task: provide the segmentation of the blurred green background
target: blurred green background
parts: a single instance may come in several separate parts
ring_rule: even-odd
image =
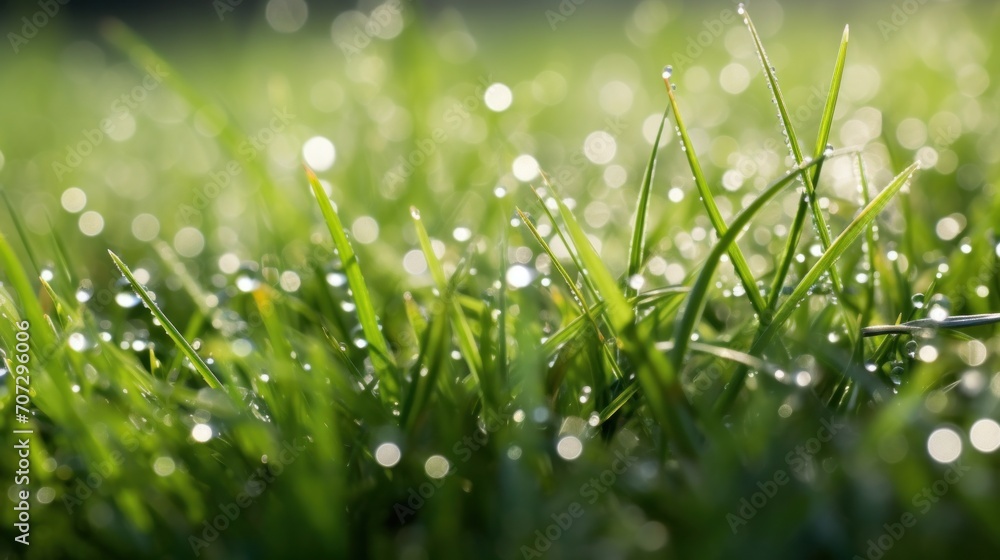
[[[270,558],[293,552],[362,558],[531,558],[524,546],[547,558],[773,558],[990,557],[1000,546],[994,423],[972,438],[971,425],[997,416],[999,339],[991,328],[933,340],[907,367],[907,381],[817,449],[808,447],[834,415],[801,387],[759,392],[731,416],[699,465],[657,460],[643,415],[595,431],[584,425],[594,409],[584,365],[574,363],[563,391],[512,391],[500,431],[487,429],[461,382],[461,360],[443,368],[457,382],[417,436],[400,436],[390,413],[319,376],[262,389],[288,358],[253,309],[260,283],[274,287],[295,359],[335,376],[350,369],[325,351],[324,327],[348,343],[352,362],[364,371],[363,346],[345,283],[302,169],[303,160],[316,171],[345,222],[392,345],[409,360],[420,350],[407,324],[405,292],[430,307],[434,284],[410,216],[417,207],[448,273],[465,269],[462,292],[489,307],[497,302],[501,281],[510,289],[517,355],[561,324],[569,295],[554,288],[551,263],[523,228],[509,227],[516,206],[542,214],[528,185],[540,186],[539,168],[553,177],[612,272],[624,272],[637,191],[667,99],[660,70],[670,63],[685,121],[727,221],[791,165],[754,45],[732,2],[568,0],[496,5],[366,2],[354,7],[287,1],[236,3],[223,0],[169,10],[62,6],[31,34],[24,20],[44,9],[36,2],[8,5],[0,25],[10,44],[0,50],[0,185],[9,201],[0,223],[27,272],[87,311],[57,335],[63,346],[42,410],[31,557]],[[878,240],[885,304],[874,319],[893,324],[933,282],[950,313],[998,312],[995,176],[1000,158],[1000,93],[994,39],[1000,29],[1000,6],[990,2],[891,1],[840,3],[755,0],[748,4],[805,145],[813,145],[844,25],[850,24],[850,50],[831,140],[834,148],[861,147],[873,188],[881,188],[914,159],[924,168],[902,199],[879,219]],[[677,285],[694,273],[716,239],[699,200],[670,118],[661,143],[650,211],[651,253],[643,289]],[[216,367],[246,381],[246,411],[199,387],[107,257],[110,248],[156,293],[158,304]],[[255,467],[306,437],[315,447],[204,551],[189,540],[242,490]],[[766,208],[741,241],[755,275],[766,277],[782,247],[799,196],[791,191]],[[754,318],[729,264],[722,269],[706,318],[718,339],[737,344]],[[844,157],[827,162],[819,192],[835,234],[844,228],[862,204],[856,165]],[[805,373],[848,361],[837,331],[810,333],[805,319],[791,338],[794,366]],[[961,435],[961,480],[930,452],[931,434]],[[76,510],[65,501],[116,449],[124,456]],[[408,516],[398,508],[432,481],[435,497]],[[858,249],[843,266],[854,290],[866,283]],[[395,440],[403,449],[400,466],[388,470],[377,446]],[[699,376],[722,366],[698,362],[686,373],[701,407]],[[5,384],[0,431],[10,434],[13,384]],[[556,446],[568,432],[587,442],[579,459]],[[4,506],[1,552],[14,549],[11,508]],[[486,433],[486,451],[464,455],[463,438]],[[608,484],[617,451],[636,460]],[[457,473],[435,478],[433,457],[442,457]],[[800,263],[819,255],[819,244],[809,238]],[[4,435],[3,472],[16,464]],[[910,511],[918,524],[894,535]],[[821,296],[809,304],[817,314],[830,302]],[[761,491],[766,503],[739,511]],[[206,443],[192,427],[211,424]],[[915,497],[930,488],[927,511]],[[833,349],[810,355],[819,340]],[[55,306],[39,286],[47,313]],[[24,223],[23,241],[10,214]]]

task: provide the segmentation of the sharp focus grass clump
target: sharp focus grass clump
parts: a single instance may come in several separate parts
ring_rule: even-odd
[[[120,160],[94,149],[109,170],[102,177],[122,196],[137,189],[155,203],[124,227],[94,211],[48,221],[46,203],[79,213],[102,199],[62,187],[59,200],[31,195],[38,166],[17,152],[6,161],[4,222],[0,223],[1,427],[30,430],[31,546],[21,546],[13,508],[5,508],[2,548],[30,558],[809,558],[980,557],[1000,548],[997,220],[991,185],[977,190],[950,184],[995,175],[995,164],[962,163],[941,171],[948,158],[974,158],[995,144],[955,138],[912,155],[909,136],[895,133],[895,107],[877,108],[851,67],[847,27],[838,35],[797,31],[800,44],[781,48],[782,61],[829,51],[832,76],[825,62],[804,58],[811,76],[823,66],[823,97],[803,116],[798,73],[781,75],[743,6],[728,14],[748,28],[739,69],[726,66],[721,83],[730,89],[744,73],[763,107],[730,114],[731,125],[702,125],[698,119],[722,110],[687,90],[703,73],[715,75],[726,63],[675,60],[656,82],[657,67],[644,65],[638,87],[652,100],[648,144],[636,130],[612,139],[620,160],[597,177],[590,165],[561,169],[559,156],[525,136],[559,136],[531,118],[478,104],[483,92],[428,118],[418,98],[435,95],[433,67],[401,62],[387,83],[381,63],[433,54],[410,18],[395,43],[373,46],[345,67],[353,82],[318,81],[311,102],[338,115],[316,126],[330,131],[362,126],[357,115],[369,110],[379,133],[341,139],[326,165],[308,151],[299,166],[297,145],[313,134],[293,82],[276,74],[261,89],[268,97],[239,117],[122,23],[105,26],[101,57],[120,57],[106,72],[117,77],[151,65],[166,69],[162,88],[132,121],[155,123]],[[17,379],[31,369],[29,422],[16,423]],[[997,120],[997,99],[975,101],[985,127]],[[85,188],[97,159],[74,166],[71,177]],[[938,121],[973,127],[969,114],[941,110]],[[447,136],[474,139],[464,156],[448,152]],[[459,73],[466,81],[437,106],[470,93],[475,71]],[[5,473],[17,470],[14,452],[0,455]],[[888,90],[906,72],[887,73],[880,78]],[[131,231],[128,244],[101,230]],[[171,144],[155,151],[157,131]],[[900,117],[899,131],[920,127]]]

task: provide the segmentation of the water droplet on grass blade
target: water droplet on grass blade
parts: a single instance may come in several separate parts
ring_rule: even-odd
[[[331,286],[336,287],[340,287],[344,286],[347,282],[346,275],[338,272],[329,272],[325,278],[327,283]]]
[[[134,307],[140,303],[140,298],[134,293],[130,287],[129,287],[116,294],[115,299],[116,304],[123,308],[130,308]]]
[[[667,80],[671,77],[673,70],[672,66],[671,65],[667,65],[663,68],[662,75],[663,79]]]

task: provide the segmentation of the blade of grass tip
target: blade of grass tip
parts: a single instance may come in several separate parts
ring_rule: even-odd
[[[680,449],[684,455],[693,456],[697,449],[697,433],[694,423],[694,411],[684,394],[674,368],[664,355],[655,349],[635,323],[635,313],[619,286],[565,203],[560,198],[556,199],[560,213],[588,274],[592,277],[599,296],[606,302],[608,320],[625,353],[636,367],[646,401],[667,435]]]
[[[901,324],[872,326],[862,329],[862,335],[866,337],[890,334],[915,334],[928,329],[961,329],[1000,323],[1000,313],[952,316],[942,320],[926,319],[918,319]]]
[[[208,305],[208,295],[191,275],[184,264],[178,257],[169,244],[161,240],[155,240],[153,244],[154,249],[175,276],[179,278],[184,289],[203,315],[207,317],[216,317],[219,313],[218,307],[214,309]]]
[[[842,80],[846,59],[849,36],[849,26],[845,26],[829,92],[821,119],[815,154],[817,158],[826,151]],[[793,226],[788,235],[785,248],[780,259],[772,283],[768,305],[771,310],[775,308],[801,236],[805,216],[809,203],[805,192],[800,199]],[[818,182],[822,166],[819,165],[813,174],[812,185]]]
[[[670,79],[672,72],[672,66],[665,66],[662,76],[666,87],[671,107],[687,160],[693,175],[695,183],[710,219],[717,234],[720,238],[726,234],[727,228],[705,178],[692,142],[678,108],[677,102]],[[748,298],[762,324],[769,323],[770,313],[760,293],[759,289],[742,252],[738,246],[734,244],[730,248],[729,255],[738,276],[743,284]]]
[[[777,310],[771,323],[754,342],[749,353],[758,356],[777,334],[783,324],[792,314],[821,276],[826,273],[902,188],[919,168],[919,163],[914,163],[894,178],[892,182],[865,207],[833,242],[830,247],[804,276],[793,292]],[[731,381],[719,402],[719,410],[726,411],[744,385],[745,374],[738,376]]]
[[[770,62],[756,29],[745,7],[741,7],[740,11],[749,30],[775,103],[778,109],[779,120],[790,151],[797,165],[801,165],[804,159],[793,124],[791,120],[773,67]],[[831,242],[829,229],[815,194],[814,179],[807,174],[803,174],[802,179],[805,190],[804,199],[812,210],[813,220],[824,250],[828,249]],[[842,301],[843,285],[835,267],[830,269],[830,277],[838,301]],[[827,106],[831,119],[837,98],[828,95]],[[831,86],[840,85],[836,75]],[[842,73],[843,67],[839,58],[837,67]],[[846,47],[847,30],[841,47]],[[846,57],[846,49],[842,48],[841,53]],[[819,150],[825,150],[825,141]],[[822,138],[823,128],[821,124],[820,138]],[[824,111],[824,117],[828,116]]]
[[[485,401],[495,408],[499,403],[493,394],[487,395],[488,389],[482,384],[483,362],[473,332],[466,316],[462,309],[459,301],[453,297],[441,262],[435,253],[429,236],[421,218],[418,208],[410,206],[410,214],[416,230],[418,239],[429,269],[442,299],[447,307],[455,328],[455,335],[462,355]]]
[[[222,385],[206,364],[193,348],[159,308],[148,292],[135,278],[131,271],[115,253],[109,250],[109,254],[116,265],[129,282],[136,293],[180,350],[191,362],[193,366],[211,388],[221,389]]]
[[[322,185],[314,173],[308,166],[304,166],[308,180],[332,237],[338,254],[343,264],[345,274],[354,297],[357,315],[367,342],[372,364],[381,381],[383,396],[387,399],[396,395],[399,388],[395,365],[388,351],[388,346],[379,327],[378,320],[373,303],[357,258],[349,241],[340,219]]]
[[[626,296],[635,296],[639,291],[632,287],[631,279],[640,273],[645,253],[646,231],[649,201],[657,156],[661,138],[669,112],[669,104],[664,112],[655,137],[640,189],[634,222],[630,249],[630,253],[626,276]]]
[[[672,352],[674,368],[679,370],[682,364],[695,327],[699,320],[705,307],[712,277],[724,254],[727,253],[753,218],[765,205],[793,182],[797,176],[803,174],[812,166],[818,165],[823,160],[822,156],[780,179],[767,188],[738,215],[730,227],[712,249],[707,259],[702,265],[701,270],[688,296],[685,309],[680,321],[676,324],[674,337],[675,345]]]

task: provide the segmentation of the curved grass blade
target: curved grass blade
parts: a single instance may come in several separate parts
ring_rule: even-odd
[[[584,286],[586,286],[592,296],[598,297],[598,291],[591,278],[583,273],[586,269],[573,245],[566,236],[547,202],[549,200],[562,198],[546,173],[541,172],[541,176],[546,186],[551,192],[552,199],[547,199],[536,189],[532,186],[532,191],[541,203],[542,208],[551,221],[553,229],[564,245],[578,271],[580,272]]]
[[[635,367],[645,398],[655,418],[660,422],[669,438],[678,446],[681,453],[690,456],[696,453],[697,431],[694,424],[694,411],[683,392],[676,371],[665,355],[655,350],[645,331],[637,325],[635,313],[616,281],[568,208],[561,199],[556,198],[560,213],[588,274],[592,277],[599,296],[607,304],[606,317],[623,350]]]
[[[0,187],[0,196],[3,200],[11,220],[20,239],[32,268],[39,274],[41,273],[37,258],[27,236],[26,231],[18,213],[13,206],[5,190]]]
[[[829,230],[815,195],[815,184],[818,182],[822,166],[818,166],[812,176],[803,176],[803,182],[807,190],[800,199],[793,226],[788,235],[786,245],[781,257],[772,282],[768,304],[770,310],[775,308],[801,237],[805,215],[808,208],[812,209],[813,218],[825,250],[829,247],[830,239]],[[817,158],[824,153],[827,147],[845,66],[849,36],[849,26],[845,26],[824,111],[821,118],[815,153]],[[757,48],[758,56],[765,72],[779,110],[781,121],[797,164],[802,164],[803,157],[775,75],[751,19],[745,14],[747,24]],[[843,285],[835,269],[831,272],[831,279],[838,296],[842,293]]]
[[[33,325],[40,327],[33,330],[33,336],[38,338],[39,346],[39,351],[43,351],[53,342],[54,338],[48,330],[42,327],[45,323],[45,316],[37,295],[32,287],[31,283],[20,262],[4,235],[0,231],[0,267],[5,273],[14,291],[17,295],[25,318]]]
[[[583,315],[592,326],[600,344],[616,378],[620,379],[624,377],[616,358],[609,347],[598,322],[583,298],[582,294],[538,230],[528,216],[518,208],[517,212],[519,217],[545,252],[550,258],[553,266],[572,292],[578,307]]]
[[[633,227],[633,233],[630,248],[630,253],[626,275],[626,296],[634,296],[639,291],[631,287],[630,279],[639,273],[644,259],[648,210],[651,189],[658,151],[662,134],[669,112],[669,105],[665,110],[657,131],[640,190]]]
[[[129,282],[135,292],[184,355],[189,359],[196,370],[211,388],[222,389],[222,384],[197,353],[157,305],[148,292],[135,278],[132,272],[116,254],[109,250],[109,255],[121,272]]]
[[[672,68],[668,66],[664,69],[663,78],[667,91],[670,103],[688,162],[704,205],[715,230],[720,238],[724,236],[728,229],[723,219],[706,180],[693,145],[678,108],[677,102],[670,79]],[[743,253],[737,245],[733,244],[729,250],[729,255],[738,276],[743,284],[748,298],[763,325],[769,322],[770,313],[762,296]]]
[[[397,394],[399,387],[394,361],[388,351],[388,346],[379,327],[377,315],[356,255],[348,239],[340,219],[318,178],[308,166],[304,166],[308,180],[332,237],[355,301],[357,315],[363,331],[373,366],[381,382],[383,398],[389,398]]]
[[[442,375],[442,370],[447,367],[446,362],[450,336],[444,309],[440,309],[430,320],[422,341],[420,354],[411,374],[413,380],[403,402],[400,421],[402,427],[408,431],[412,430],[420,413],[431,397],[436,380]]]
[[[738,215],[730,227],[712,249],[702,267],[689,296],[681,320],[677,323],[674,336],[675,346],[672,353],[674,368],[679,369],[682,363],[694,329],[702,314],[707,301],[707,295],[712,277],[723,255],[730,250],[751,220],[764,206],[799,176],[805,173],[808,168],[820,164],[822,157],[815,160],[778,180],[765,190]]]
[[[859,213],[803,277],[793,292],[776,311],[773,320],[754,342],[749,353],[758,356],[775,337],[785,321],[790,317],[811,288],[836,262],[909,180],[919,167],[919,163],[914,163],[901,173]],[[742,388],[746,372],[741,372],[729,384],[719,403],[720,410],[726,410]]]
[[[494,395],[486,396],[482,378],[483,368],[483,362],[472,330],[458,300],[453,297],[453,291],[448,282],[441,261],[434,252],[431,241],[421,218],[420,213],[415,207],[411,207],[410,212],[421,248],[423,252],[433,279],[450,315],[455,328],[455,333],[460,351],[484,399],[495,407],[498,403]]]

